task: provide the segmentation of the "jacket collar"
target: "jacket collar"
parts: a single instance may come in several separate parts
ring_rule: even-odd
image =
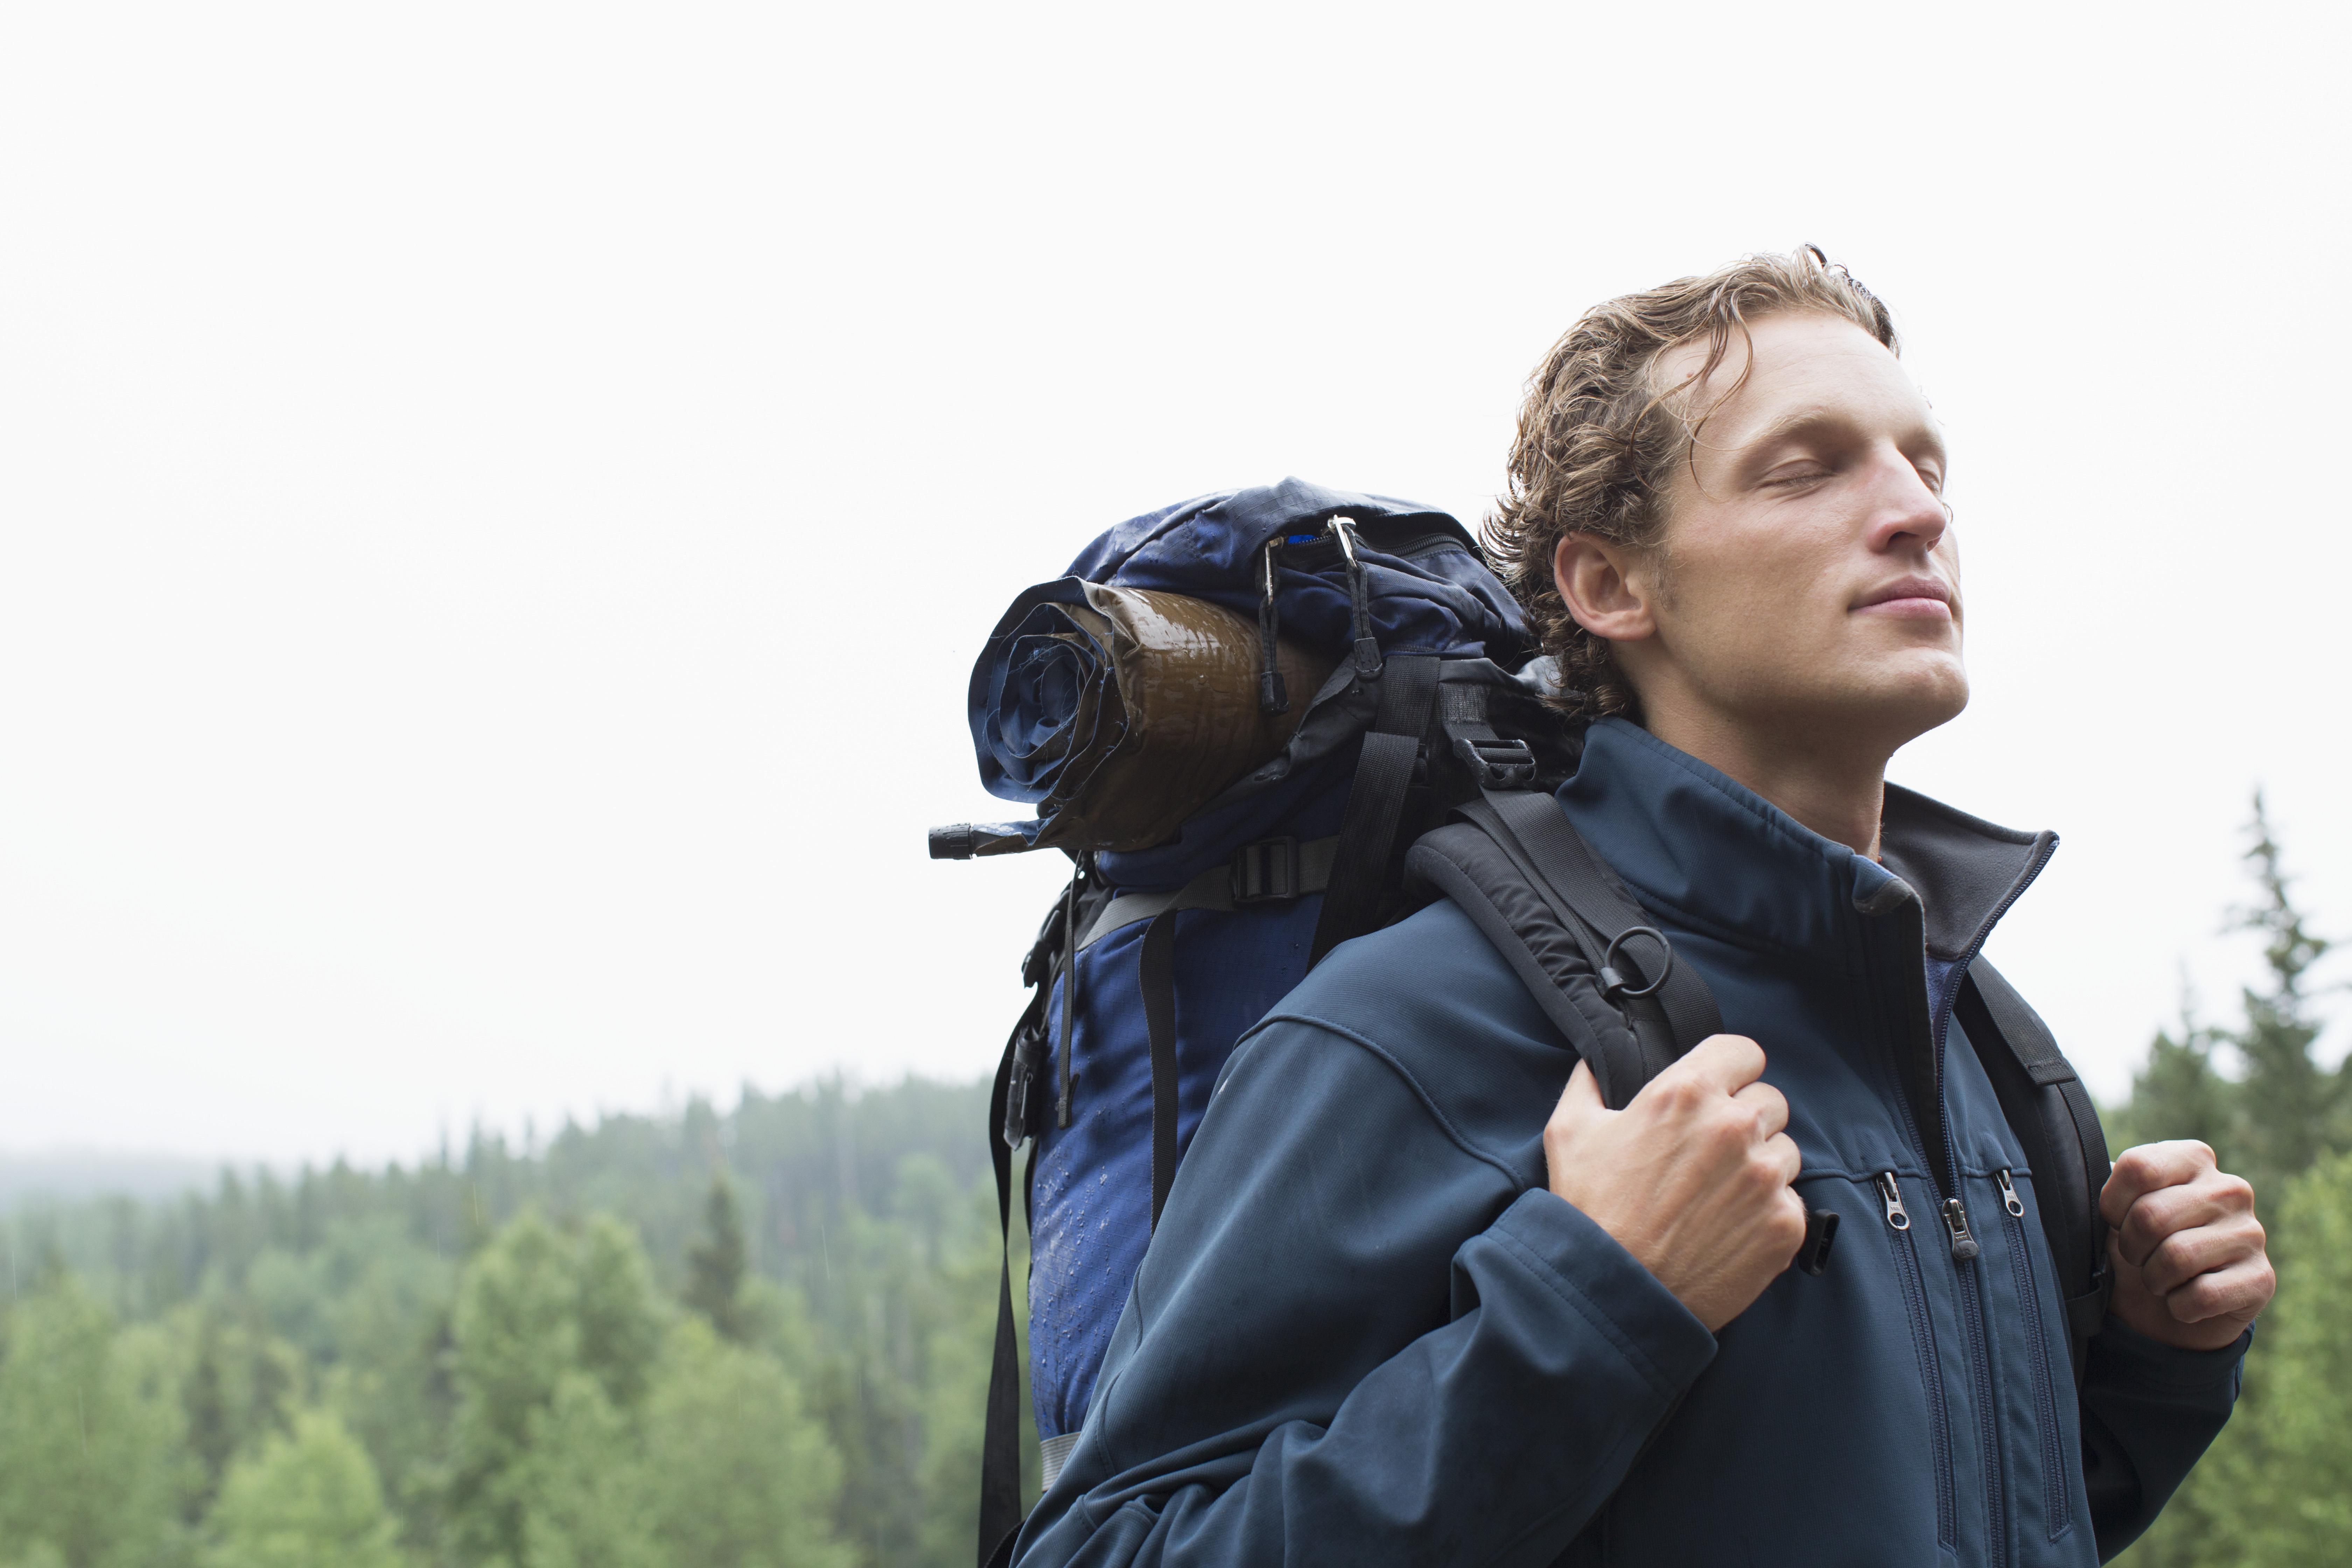
[[[1946,964],[1971,960],[1998,919],[2035,879],[2055,847],[2055,835],[2000,828],[1901,787],[1887,785],[1882,822],[1882,864],[1823,838],[1733,779],[1623,720],[1608,718],[1591,726],[1579,771],[1559,793],[1568,816],[1643,904],[1688,927],[1738,945],[1794,957],[1830,958],[1859,938],[1858,917],[1886,912],[1914,890],[1924,904],[1927,956]]]

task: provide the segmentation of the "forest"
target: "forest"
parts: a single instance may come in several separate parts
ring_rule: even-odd
[[[0,1226],[0,1568],[922,1568],[969,1563],[1000,1251],[984,1132],[987,1087],[914,1080],[861,1089],[836,1079],[772,1097],[748,1089],[730,1111],[697,1100],[672,1115],[608,1117],[517,1148],[488,1133],[409,1167],[235,1173],[174,1201],[20,1202]],[[2248,861],[2254,898],[2230,919],[2263,941],[2264,970],[2230,1025],[2188,1017],[2153,1040],[2126,1104],[2105,1108],[2111,1143],[2200,1137],[2256,1183],[2282,1288],[2258,1329],[2238,1415],[2151,1533],[2122,1559],[2136,1568],[2283,1568],[2352,1560],[2352,1078],[2316,1060],[2323,940],[2301,914],[2258,802]]]

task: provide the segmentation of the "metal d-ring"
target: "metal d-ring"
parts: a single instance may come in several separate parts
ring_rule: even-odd
[[[1670,976],[1674,962],[1674,953],[1670,943],[1662,931],[1649,926],[1634,926],[1622,931],[1612,939],[1605,951],[1601,973],[1603,994],[1609,996],[1644,997],[1657,993]],[[1628,939],[1639,935],[1646,935],[1659,944],[1665,957],[1659,976],[1642,988],[1632,987],[1615,967],[1619,949]]]

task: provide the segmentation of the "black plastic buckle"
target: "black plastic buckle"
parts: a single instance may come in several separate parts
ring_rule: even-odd
[[[1514,739],[1479,740],[1461,736],[1454,742],[1454,753],[1468,771],[1478,788],[1509,790],[1532,788],[1536,782],[1538,763],[1533,752],[1524,741]]]
[[[1025,1140],[1034,1135],[1032,1092],[1039,1079],[1047,1056],[1045,1036],[1036,1018],[1025,1018],[1015,1044],[1007,1090],[1004,1123],[1001,1131],[1007,1147],[1017,1150]]]
[[[1244,845],[1234,852],[1231,873],[1232,902],[1236,906],[1296,900],[1301,896],[1298,841],[1293,837],[1283,837]]]

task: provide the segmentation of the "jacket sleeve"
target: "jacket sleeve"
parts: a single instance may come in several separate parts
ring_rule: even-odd
[[[2251,1328],[2231,1345],[2214,1352],[2182,1351],[2143,1336],[2111,1316],[2091,1343],[2081,1399],[2084,1476],[2099,1558],[2105,1563],[2121,1552],[2146,1531],[2227,1421],[2241,1387],[2243,1357],[2252,1337]]]
[[[1078,1444],[1023,1531],[1014,1560],[1024,1568],[1083,1564],[1549,1563],[1599,1510],[1665,1415],[1714,1354],[1714,1337],[1602,1230],[1542,1186],[1528,1187],[1509,1155],[1469,1145],[1379,1045],[1330,1025],[1276,1018],[1237,1049],[1185,1162],[1113,1338]]]

